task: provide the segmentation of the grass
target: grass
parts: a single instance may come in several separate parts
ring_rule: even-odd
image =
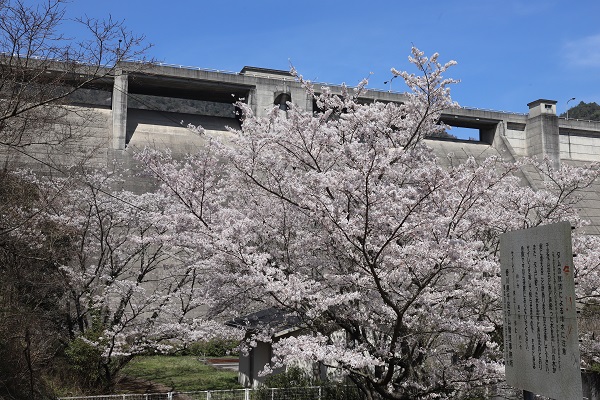
[[[141,356],[137,357],[133,360],[123,369],[122,374],[162,384],[171,388],[176,391],[192,391],[207,390],[232,389],[243,388],[237,383],[238,373],[234,371],[218,369],[199,361],[197,357],[193,356],[158,356]]]

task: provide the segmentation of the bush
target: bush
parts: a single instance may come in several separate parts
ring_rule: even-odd
[[[236,355],[236,349],[239,344],[239,341],[230,339],[214,339],[207,341],[199,341],[191,344],[181,353],[184,355],[191,355],[199,357],[222,357],[230,355]]]
[[[284,400],[305,399],[307,394],[307,388],[316,386],[320,386],[320,389],[316,388],[311,389],[313,393],[320,393],[319,399],[324,400],[359,400],[364,399],[356,386],[337,382],[325,381],[319,381],[314,378],[306,371],[298,367],[291,367],[286,371],[266,378],[263,386],[254,394],[254,399],[259,400]],[[277,390],[272,391],[273,387]]]
[[[265,386],[271,388],[306,387],[313,386],[315,383],[313,379],[309,375],[309,374],[299,367],[290,367],[284,372],[269,376],[265,380]]]
[[[69,343],[67,348],[64,351],[70,367],[76,374],[80,383],[87,387],[97,387],[101,382],[100,368],[102,357],[102,350],[96,346],[94,346],[84,339],[80,337]]]

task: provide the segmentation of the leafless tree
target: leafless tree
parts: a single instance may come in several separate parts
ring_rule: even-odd
[[[35,213],[40,194],[36,187],[19,178],[12,169],[11,159],[16,153],[34,160],[40,149],[56,149],[74,145],[85,131],[85,118],[73,118],[74,109],[69,106],[75,95],[85,89],[105,89],[109,94],[120,61],[143,60],[143,54],[147,47],[142,36],[135,36],[126,29],[122,21],[116,21],[109,17],[103,20],[86,17],[75,20],[67,19],[65,0],[0,0],[0,159],[3,163],[0,167],[0,399],[35,399],[52,397],[41,376],[47,375],[61,349],[65,310],[60,308],[62,292],[58,260],[67,254],[68,242],[60,242],[61,228],[50,223],[39,230],[42,235],[37,243],[20,239],[12,234],[15,228],[26,226]],[[66,35],[73,30],[73,37]]]
[[[65,17],[65,0],[47,0],[40,2],[29,2],[25,0],[0,0],[0,151],[8,149],[24,149],[31,145],[40,144],[45,146],[62,144],[74,139],[76,130],[69,128],[56,129],[57,124],[63,125],[69,113],[65,107],[71,95],[83,88],[108,87],[120,60],[142,60],[146,47],[143,37],[134,35],[127,31],[122,21],[116,21],[111,18],[100,20],[86,17],[71,21]],[[78,38],[69,37],[61,32],[65,25],[70,25]]]

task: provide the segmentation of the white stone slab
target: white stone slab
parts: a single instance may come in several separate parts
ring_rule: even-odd
[[[555,399],[566,400],[582,400],[582,390],[574,286],[571,235],[571,226],[567,221],[555,224],[511,232],[502,235],[500,245],[504,318],[504,349],[507,383],[512,386]]]

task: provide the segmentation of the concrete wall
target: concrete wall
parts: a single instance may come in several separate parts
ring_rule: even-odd
[[[560,143],[561,159],[568,159],[576,161],[600,161],[600,122],[559,119]]]
[[[504,129],[504,135],[514,150],[516,156],[522,157],[527,155],[527,146],[525,128],[526,130],[526,123],[519,124],[513,123],[513,124],[503,121]]]
[[[277,96],[284,93],[291,96],[292,102],[310,111],[314,104],[299,83],[285,72],[250,68],[243,73],[231,73],[164,66],[141,67],[133,63],[123,63],[113,82],[112,97],[109,91],[88,89],[82,96],[74,97],[73,113],[64,124],[57,124],[55,130],[70,129],[77,138],[61,148],[30,147],[31,154],[44,160],[70,164],[88,159],[91,166],[111,166],[114,160],[120,162],[123,168],[135,173],[138,168],[133,158],[134,152],[148,146],[170,149],[178,157],[202,147],[210,137],[228,140],[232,137],[225,127],[240,128],[232,103],[240,96],[244,96],[257,115],[265,115],[273,106]],[[494,154],[511,161],[524,156],[550,156],[557,167],[562,162],[587,162],[600,160],[600,122],[565,120],[556,116],[555,102],[541,99],[530,103],[529,115],[465,108],[450,108],[443,113],[441,120],[449,125],[480,129],[482,141],[478,142],[437,140],[427,140],[445,163],[458,162],[468,156],[481,157]],[[402,102],[406,99],[404,94],[384,91],[368,91],[361,96],[362,101]],[[593,187],[586,193],[584,201],[594,226],[600,227],[600,217],[595,210],[597,188]],[[25,164],[34,165],[33,159],[14,153],[2,157]],[[207,133],[202,137],[185,127],[189,124],[203,126]],[[526,178],[533,186],[542,183],[534,173]],[[341,86],[331,86],[332,93],[341,93]],[[315,88],[318,92],[322,84],[315,83]]]
[[[240,355],[238,381],[242,386],[246,387],[259,388],[267,377],[259,375],[266,365],[271,365],[272,351],[271,343],[257,342],[257,346],[250,351],[248,355]],[[279,368],[274,371],[275,374],[283,371],[283,368]]]
[[[560,153],[561,159],[568,159],[582,161],[596,162],[600,160],[600,137],[578,136],[567,133],[567,134],[560,136]]]
[[[43,126],[44,137],[39,136],[35,130],[25,134],[35,140],[45,141],[47,137],[54,138],[62,138],[61,144],[49,146],[45,144],[36,144],[28,146],[22,149],[0,148],[0,160],[8,165],[21,166],[43,172],[48,172],[54,167],[54,173],[65,166],[82,164],[102,167],[106,167],[110,159],[109,150],[111,148],[112,116],[111,110],[106,108],[86,107],[65,107],[66,116],[57,118],[56,123],[51,126]]]

